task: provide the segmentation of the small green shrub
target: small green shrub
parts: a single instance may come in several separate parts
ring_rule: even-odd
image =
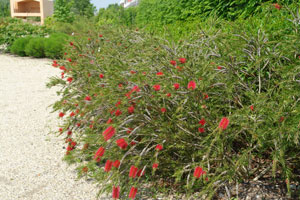
[[[32,38],[27,45],[26,44],[25,51],[26,55],[34,57],[39,58],[45,57],[45,38],[42,38],[38,37],[36,38]]]
[[[21,56],[26,56],[25,49],[26,46],[32,38],[33,37],[27,36],[29,37],[19,38],[16,40],[14,42],[10,49],[11,53]]]
[[[45,39],[45,56],[49,58],[58,58],[62,57],[62,56],[64,52],[64,47],[67,42],[67,41],[69,37],[68,35],[61,33],[54,33],[56,34],[52,34],[49,38]]]

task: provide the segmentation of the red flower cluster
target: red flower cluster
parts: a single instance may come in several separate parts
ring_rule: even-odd
[[[108,141],[115,133],[115,128],[111,126],[110,126],[101,134],[103,135],[105,140]]]
[[[194,173],[194,177],[197,179],[201,177],[202,175],[206,174],[206,171],[205,171],[200,167],[199,166],[195,168]]]
[[[135,178],[137,174],[138,170],[138,168],[132,165],[130,169],[129,176],[131,178]]]
[[[120,191],[120,187],[119,186],[117,187],[113,186],[112,193],[112,198],[114,199],[118,199],[119,197]]]
[[[105,149],[102,147],[100,147],[97,151],[94,156],[94,160],[97,160],[95,161],[100,162],[101,157],[104,155]]]
[[[111,170],[113,162],[109,160],[107,160],[105,166],[104,170],[105,172],[109,172]]]
[[[188,84],[188,89],[192,88],[190,89],[194,90],[196,87],[196,83],[194,81],[190,81]]]
[[[129,198],[134,199],[136,195],[137,191],[137,188],[133,187],[132,187],[129,194]]]
[[[154,85],[153,87],[155,91],[159,91],[161,88],[161,86],[159,85]]]
[[[219,128],[223,130],[224,130],[228,127],[229,123],[229,119],[225,117],[223,117],[219,124]]]
[[[126,149],[128,145],[125,139],[121,138],[122,139],[118,139],[116,142],[117,145],[122,149]]]

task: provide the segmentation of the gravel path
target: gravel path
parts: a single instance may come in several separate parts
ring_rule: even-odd
[[[55,89],[47,89],[45,85],[49,77],[60,74],[58,70],[50,66],[51,61],[46,59],[39,59],[23,58],[0,54],[0,200],[80,200],[89,200],[96,199],[97,188],[92,183],[82,179],[76,180],[77,177],[73,167],[68,167],[66,163],[61,160],[65,152],[63,140],[62,139],[48,133],[57,129],[57,114],[50,114],[51,108],[47,107],[51,104],[58,98],[55,93]]]

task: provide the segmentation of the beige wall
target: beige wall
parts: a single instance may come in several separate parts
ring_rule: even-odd
[[[29,16],[36,16],[41,18],[41,24],[43,24],[45,18],[52,15],[54,10],[53,5],[53,1],[51,0],[10,0],[11,10],[11,15],[12,17],[16,17],[25,18]]]

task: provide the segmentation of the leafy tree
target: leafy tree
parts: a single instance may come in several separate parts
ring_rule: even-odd
[[[74,20],[74,14],[71,10],[72,6],[73,6],[72,2],[71,2],[67,0],[56,0],[55,2],[54,9],[54,13],[53,17],[58,21],[63,22],[73,22]]]
[[[10,7],[9,0],[0,0],[0,17],[5,17],[10,15]]]
[[[96,10],[95,6],[91,3],[90,4],[90,0],[73,0],[73,5],[72,10],[73,10],[75,14],[83,16],[91,17],[95,15],[94,14]]]

